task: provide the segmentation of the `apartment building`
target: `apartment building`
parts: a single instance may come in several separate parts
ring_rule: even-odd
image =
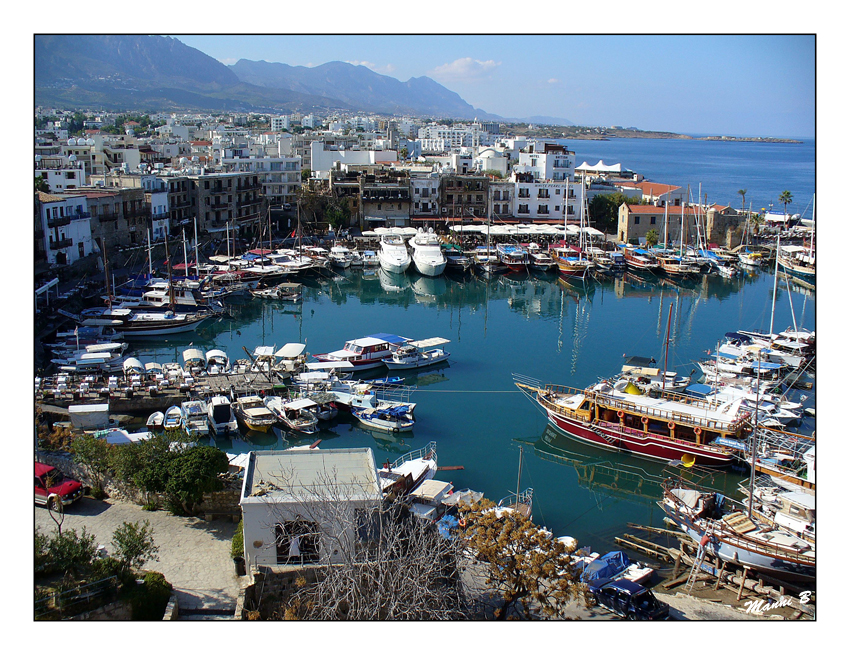
[[[261,158],[226,157],[221,160],[222,172],[252,173],[257,175],[261,188],[261,195],[272,209],[282,209],[296,202],[296,195],[301,183],[301,157],[279,157],[265,156]]]
[[[41,244],[36,248],[37,260],[45,261],[48,265],[70,265],[95,251],[91,229],[91,215],[88,210],[86,196],[77,193],[51,194],[36,191],[36,239]]]
[[[485,219],[488,212],[488,197],[490,178],[484,175],[464,175],[455,173],[441,176],[440,201],[440,209],[442,217],[451,220],[462,220],[469,221]]]

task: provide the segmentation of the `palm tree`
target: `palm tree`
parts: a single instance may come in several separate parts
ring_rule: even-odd
[[[742,196],[742,214],[744,213],[745,209],[745,198],[747,191],[747,189],[740,189],[736,192]]]
[[[793,198],[791,193],[787,189],[781,193],[779,198],[779,202],[783,204],[785,208],[784,212],[787,217],[787,205],[791,203]]]

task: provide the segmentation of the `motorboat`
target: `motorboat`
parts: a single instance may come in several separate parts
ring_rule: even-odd
[[[590,556],[580,572],[580,581],[587,583],[603,579],[620,580],[627,580],[639,584],[643,584],[652,576],[654,569],[642,563],[632,562],[623,551],[613,551],[594,558]]]
[[[529,263],[529,255],[525,248],[516,244],[497,244],[496,249],[500,262],[513,272],[522,272],[526,270]]]
[[[418,341],[412,341],[402,345],[393,353],[392,358],[385,361],[387,368],[391,370],[400,369],[411,369],[420,368],[447,360],[450,354],[443,349],[435,347],[450,343],[448,339],[436,337]]]
[[[364,408],[360,409],[354,408],[351,409],[353,415],[363,424],[370,428],[394,433],[412,430],[415,422],[412,413],[411,408],[407,405],[397,405],[399,406],[369,409]]]
[[[201,399],[193,399],[181,403],[182,421],[182,425],[185,432],[190,436],[197,437],[206,436],[209,431],[207,408],[207,403]]]
[[[244,425],[248,429],[263,432],[268,432],[278,421],[278,417],[266,407],[261,397],[256,395],[248,395],[237,398],[234,413],[238,421]]]
[[[376,251],[370,250],[364,250],[360,255],[360,259],[363,266],[368,268],[372,267],[376,267],[380,266],[380,259]]]
[[[293,302],[300,300],[302,296],[302,285],[297,283],[289,283],[283,282],[271,287],[254,289],[250,290],[250,294],[254,297]]]
[[[412,262],[417,271],[424,276],[435,277],[441,275],[447,266],[447,259],[441,248],[441,240],[430,227],[427,233],[420,227],[418,231],[408,242],[413,250]]]
[[[527,250],[529,260],[528,263],[529,268],[540,271],[548,271],[558,269],[558,264],[554,259],[536,243],[529,243]]]
[[[476,246],[473,256],[473,261],[476,271],[485,276],[488,277],[506,272],[509,268],[500,261],[498,254],[495,248],[487,246]]]
[[[555,248],[550,251],[553,255],[553,258],[557,265],[560,275],[564,277],[575,278],[584,278],[594,267],[593,261],[589,258],[585,258],[580,250],[575,250],[571,248]]]
[[[448,244],[444,243],[440,246],[446,259],[446,269],[461,272],[467,271],[472,265],[472,260],[467,256],[459,245],[451,243]]]
[[[387,460],[378,471],[378,476],[383,495],[393,494],[397,496],[406,494],[415,489],[426,480],[433,479],[437,470],[436,442],[431,441],[423,448],[408,452],[391,463]]]
[[[237,433],[238,425],[232,406],[230,398],[224,395],[219,394],[212,397],[207,404],[207,415],[209,426],[215,436]]]
[[[309,398],[300,398],[292,400],[287,400],[278,396],[266,396],[264,400],[265,406],[284,424],[292,430],[309,434],[315,433],[317,429],[317,416],[312,410],[317,404]]]
[[[227,372],[229,370],[230,366],[229,358],[224,350],[217,349],[213,349],[205,352],[206,366],[207,373],[211,375],[215,375]]]
[[[354,256],[348,248],[344,246],[334,245],[330,250],[328,254],[328,259],[332,266],[340,268],[349,268],[354,261]]]
[[[399,234],[389,233],[391,234],[382,234],[380,243],[381,248],[378,254],[381,268],[390,273],[403,273],[407,270],[411,263],[411,258],[408,252],[403,236]]]
[[[343,349],[314,356],[320,362],[349,362],[352,366],[354,371],[365,370],[381,367],[391,358],[398,347],[411,340],[395,335],[381,334],[348,341],[344,345]]]

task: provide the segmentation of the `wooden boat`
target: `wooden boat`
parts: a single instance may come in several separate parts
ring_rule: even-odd
[[[150,430],[156,430],[162,428],[165,417],[164,412],[158,411],[151,414],[148,418],[146,422],[146,427]]]
[[[670,519],[710,556],[716,556],[724,561],[751,568],[780,579],[811,584],[815,579],[815,545],[783,529],[760,523],[755,515],[749,515],[744,507],[718,492],[700,489],[677,480],[667,480],[663,486],[663,495],[658,504]]]
[[[527,249],[529,260],[528,267],[534,270],[545,271],[556,270],[558,266],[554,259],[536,243],[530,243]]]
[[[655,261],[660,265],[661,269],[666,275],[676,277],[694,277],[701,274],[701,267],[693,261],[685,257],[671,254],[658,254]]]
[[[164,416],[163,425],[164,429],[169,430],[176,430],[181,428],[182,424],[182,409],[178,406],[171,406],[166,411]]]
[[[295,283],[286,283],[284,282],[268,288],[260,288],[249,290],[253,297],[295,302],[301,299],[302,291],[302,285]]]
[[[582,253],[571,248],[555,248],[551,250],[554,259],[557,264],[560,276],[574,278],[585,278],[588,273],[593,269],[594,265],[592,261],[583,257]]]
[[[238,421],[244,425],[247,429],[263,432],[268,432],[278,421],[277,416],[268,409],[264,403],[262,398],[256,395],[249,395],[237,398],[236,405],[234,409],[234,413]]]
[[[807,282],[814,284],[816,280],[816,259],[814,251],[803,246],[785,245],[778,248],[778,266],[781,268],[789,275]]]
[[[388,432],[400,432],[413,430],[414,420],[409,406],[405,405],[400,405],[392,407],[370,409],[362,408],[364,409],[351,408],[352,414],[362,423],[367,427]]]
[[[354,261],[354,257],[351,252],[347,247],[336,245],[331,248],[328,254],[328,259],[332,266],[345,269],[350,267]]]
[[[473,263],[470,257],[465,254],[461,247],[455,244],[444,244],[440,245],[446,258],[446,270],[453,270],[459,272],[465,272],[471,267]]]
[[[500,262],[513,272],[524,272],[527,268],[529,261],[529,256],[527,251],[522,246],[514,244],[499,244],[495,247]]]
[[[447,339],[437,337],[418,341],[412,341],[401,346],[393,353],[392,358],[385,361],[387,368],[391,370],[400,369],[411,369],[420,368],[447,360],[450,354],[443,349],[433,347],[449,343]]]
[[[267,396],[264,400],[266,408],[274,414],[278,420],[291,429],[300,432],[311,434],[317,432],[317,415],[311,411],[317,404],[309,398],[301,398],[293,400],[286,400],[278,396]]]
[[[628,268],[639,272],[654,271],[658,269],[659,265],[654,255],[647,250],[639,248],[629,247],[623,249],[623,255]]]
[[[749,428],[751,414],[740,409],[740,399],[719,407],[712,403],[669,392],[652,391],[646,395],[628,380],[621,380],[613,385],[606,381],[581,389],[548,384],[543,386],[533,381],[516,376],[515,384],[541,406],[554,426],[573,437],[601,447],[666,461],[679,460],[710,466],[730,465],[735,459],[735,449],[714,443],[719,439],[730,438],[737,441]]]
[[[215,435],[225,435],[237,432],[238,428],[238,424],[233,410],[230,398],[224,395],[217,395],[212,397],[207,405],[207,417],[210,428]]]

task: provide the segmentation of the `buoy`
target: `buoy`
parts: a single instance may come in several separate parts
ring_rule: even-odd
[[[641,422],[645,425],[647,425],[649,421],[649,418],[645,416],[644,415],[641,419]]]
[[[668,423],[668,428],[671,430],[675,429],[676,425],[675,422],[671,421],[669,422]]]
[[[467,524],[465,517],[461,517],[458,522],[459,527],[464,528],[468,525]]]
[[[698,436],[699,436],[702,432],[701,428],[698,426],[694,428],[694,434]]]
[[[618,418],[622,418],[621,419],[625,416],[625,412],[623,410],[619,410],[617,413]]]

